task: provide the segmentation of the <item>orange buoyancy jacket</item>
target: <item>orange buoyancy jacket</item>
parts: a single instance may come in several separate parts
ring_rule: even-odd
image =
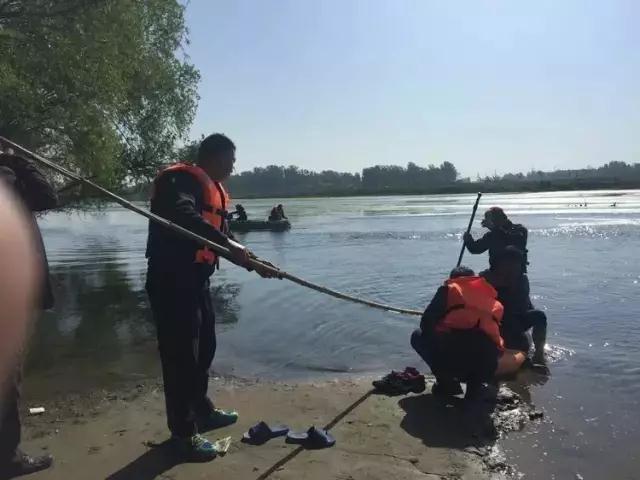
[[[213,226],[224,234],[228,234],[227,212],[227,208],[231,200],[224,187],[220,182],[213,181],[201,167],[182,163],[177,163],[164,169],[158,176],[158,178],[167,173],[174,172],[186,172],[192,175],[202,187],[203,203],[201,214],[205,221]],[[218,265],[218,255],[211,249],[204,246],[197,250],[194,261],[196,263],[206,263],[210,265]]]
[[[453,330],[460,330],[479,329],[484,333],[497,345],[500,350],[504,350],[504,343],[500,333],[500,325],[504,311],[503,305],[497,299],[497,291],[483,277],[475,276],[451,278],[445,282],[447,289],[447,308],[445,317],[436,327],[436,331],[441,333]]]

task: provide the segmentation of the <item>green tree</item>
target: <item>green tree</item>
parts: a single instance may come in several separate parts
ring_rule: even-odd
[[[176,142],[183,140],[195,114],[199,74],[183,53],[182,48],[188,41],[184,17],[184,6],[173,0],[0,0],[0,134],[41,152],[86,175],[95,176],[99,181],[114,185],[154,176],[160,165],[172,159]]]

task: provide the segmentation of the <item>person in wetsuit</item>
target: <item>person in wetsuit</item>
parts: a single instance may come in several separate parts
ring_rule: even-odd
[[[547,318],[545,312],[535,309],[530,298],[530,290],[528,277],[524,270],[525,255],[514,246],[508,246],[495,254],[493,267],[480,274],[497,289],[499,301],[504,305],[504,314],[501,328],[501,332],[506,348],[518,350],[528,353],[530,349],[529,340],[525,332],[531,330],[534,347],[533,364],[545,364],[545,350],[547,331]]]
[[[524,255],[524,272],[528,264],[528,252],[527,248],[528,232],[524,225],[512,223],[504,212],[500,207],[492,207],[486,212],[481,225],[489,230],[484,236],[474,241],[472,234],[466,231],[463,238],[464,244],[469,252],[473,254],[481,254],[489,250],[489,266],[493,267],[497,254],[503,250],[507,246],[512,245],[519,249]]]
[[[4,386],[3,398],[0,402],[0,478],[25,475],[49,468],[54,460],[50,455],[35,457],[23,453],[19,447],[21,439],[21,421],[19,411],[19,403],[22,381],[22,371],[23,357],[19,355],[14,368]],[[39,212],[55,208],[58,201],[55,189],[33,163],[20,156],[4,152],[0,156],[0,181],[20,199],[28,211]],[[39,293],[36,306],[42,311],[53,307],[54,301],[49,274],[49,268],[43,241],[36,219],[33,214],[28,217],[33,235],[35,249],[32,254],[40,265]]]

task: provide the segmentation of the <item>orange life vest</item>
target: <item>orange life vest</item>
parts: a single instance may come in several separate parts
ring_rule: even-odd
[[[487,335],[497,346],[500,350],[504,350],[504,342],[500,335],[500,326],[505,308],[497,299],[497,291],[483,277],[475,276],[467,276],[447,280],[444,284],[448,287],[447,298],[447,312],[444,319],[435,327],[437,332],[447,332],[453,330],[467,330],[477,328]]]
[[[158,176],[156,181],[163,175],[170,172],[182,171],[187,172],[194,176],[201,185],[203,194],[203,208],[201,213],[206,222],[213,226],[224,234],[228,233],[227,213],[227,208],[231,200],[224,187],[220,182],[213,181],[201,167],[182,163],[177,163],[164,169]],[[196,253],[194,261],[197,263],[206,263],[210,265],[218,264],[218,255],[212,250],[207,247],[201,247]]]

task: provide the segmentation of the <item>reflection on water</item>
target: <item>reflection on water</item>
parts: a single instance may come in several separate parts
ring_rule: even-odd
[[[75,249],[76,260],[92,258],[92,262],[60,262],[60,252],[52,251],[54,259],[51,275],[56,299],[56,309],[43,313],[36,323],[30,345],[26,368],[28,381],[37,392],[53,393],[112,387],[122,381],[158,375],[155,348],[155,330],[144,287],[144,263],[133,268],[112,253],[124,250],[112,241],[101,243],[93,241],[83,249]],[[235,299],[240,291],[240,284],[227,282],[214,285],[211,290],[220,331],[237,322],[238,305]],[[64,257],[71,252],[63,252]]]
[[[535,305],[548,313],[552,356],[558,356],[547,383],[518,379],[534,403],[546,409],[549,422],[539,426],[546,446],[544,452],[530,446],[526,437],[509,437],[506,447],[514,452],[522,471],[533,471],[543,458],[548,478],[573,478],[586,461],[593,478],[635,478],[637,460],[625,446],[640,443],[639,397],[640,333],[640,265],[636,260],[640,234],[640,191],[484,195],[480,209],[499,204],[517,221],[530,228],[530,278]],[[153,327],[149,318],[144,291],[146,221],[115,206],[106,206],[100,212],[80,215],[49,214],[41,222],[59,298],[55,312],[45,314],[36,331],[29,363],[30,388],[50,392],[103,387],[122,380],[158,374]],[[257,253],[295,274],[336,289],[402,307],[423,308],[457,260],[461,239],[475,195],[441,195],[431,196],[243,200],[250,218],[263,218],[272,204],[283,203],[294,227],[287,233],[250,232],[239,237]],[[220,338],[214,368],[225,373],[276,378],[337,375],[341,372],[378,372],[411,364],[424,368],[407,343],[419,319],[369,309],[324,296],[284,281],[264,280],[243,270],[224,265],[211,282],[218,313]],[[486,256],[466,256],[464,262],[478,271],[486,267]],[[477,217],[473,234],[483,233]],[[617,476],[606,475],[614,466]]]

